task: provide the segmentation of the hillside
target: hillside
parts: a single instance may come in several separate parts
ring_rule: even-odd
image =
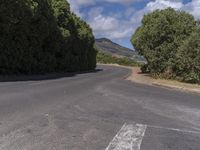
[[[111,40],[104,38],[100,38],[102,39],[96,39],[95,44],[99,51],[100,51],[104,53],[109,54],[120,57],[127,57],[133,59],[138,62],[143,62],[146,60],[141,56],[137,53],[137,52],[130,49],[122,46],[111,41]]]

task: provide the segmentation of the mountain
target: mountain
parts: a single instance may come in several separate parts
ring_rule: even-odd
[[[106,38],[95,39],[95,44],[97,48],[99,51],[104,53],[114,55],[112,56],[122,57],[126,57],[136,60],[138,62],[145,62],[145,59],[141,56],[138,54],[138,52],[132,50],[128,48],[127,48],[115,43],[110,40]]]

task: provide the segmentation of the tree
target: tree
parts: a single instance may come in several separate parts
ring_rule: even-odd
[[[59,66],[61,67],[62,65],[65,69],[65,61],[68,60],[69,66],[67,69],[70,71],[81,70],[94,69],[96,66],[96,52],[94,48],[94,37],[92,31],[90,27],[87,23],[83,21],[73,13],[71,13],[69,5],[70,4],[65,1],[67,0],[51,0],[53,11],[54,9],[54,15],[56,19],[59,28],[65,40],[64,47],[65,47],[63,53],[60,54],[60,59],[62,59],[64,63]],[[66,54],[65,51],[69,51]]]
[[[9,0],[11,1],[1,0],[0,3],[0,68],[0,74],[38,74],[52,72],[76,71],[94,69],[96,65],[96,54],[94,48],[94,37],[91,29],[88,24],[87,24],[70,11],[69,3],[65,0]]]
[[[183,77],[183,80],[187,82],[198,83],[200,83],[200,28],[196,29],[198,30],[195,30],[190,37],[188,37],[178,49],[178,51],[176,55],[176,72],[177,76]]]
[[[0,49],[0,74],[13,74],[23,73],[27,74],[48,72],[54,70],[55,64],[52,62],[55,62],[54,53],[54,47],[49,46],[52,45],[56,45],[55,42],[57,41],[51,41],[52,37],[57,35],[58,33],[56,29],[56,23],[53,16],[49,5],[46,0],[17,0],[7,1],[5,0],[0,2],[0,24],[1,28]],[[49,41],[51,44],[49,45]]]
[[[137,29],[135,33],[132,37],[131,41],[137,51],[145,57],[148,63],[146,67],[152,73],[165,73],[169,72],[169,73],[173,72],[176,56],[177,51],[178,47],[182,45],[184,40],[193,32],[196,26],[196,22],[193,16],[182,11],[176,11],[171,8],[163,10],[157,10],[149,14],[145,15],[142,21],[142,25]]]

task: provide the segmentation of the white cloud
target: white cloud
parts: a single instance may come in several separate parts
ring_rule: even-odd
[[[127,5],[127,4],[131,4],[137,2],[146,1],[148,0],[67,0],[71,5],[72,11],[73,11],[78,14],[80,14],[80,10],[79,12],[80,7],[87,5],[92,5],[97,3],[98,2],[102,2],[117,3]]]
[[[82,5],[88,5],[96,3],[95,2],[95,0],[69,0],[70,3],[72,3],[72,2],[77,5],[79,6]]]
[[[140,10],[133,14],[132,18],[131,19],[132,24],[133,22],[134,31],[141,23],[141,21],[144,15],[148,13],[152,12],[157,9],[165,9],[169,7],[174,8],[176,10],[184,10],[192,14],[196,17],[196,19],[200,18],[200,1],[198,0],[193,0],[192,2],[185,5],[183,3],[181,0],[156,0],[152,2],[150,2],[141,10]]]
[[[181,8],[182,6],[183,8],[183,3],[181,1],[167,0],[156,0],[152,2],[149,2],[145,8],[143,9],[149,9],[147,10],[152,11],[158,9],[164,9],[168,7],[169,7],[173,8],[177,10]]]
[[[84,14],[80,12],[80,7],[84,6],[89,5],[95,4],[95,0],[66,0],[70,3],[71,9],[71,10],[75,13],[80,17],[84,17],[85,15]]]
[[[141,1],[145,1],[145,0],[101,0],[101,1],[110,2],[110,3],[119,3],[119,4],[124,4],[124,5],[130,4],[135,2],[141,2]],[[99,0],[100,1],[100,0]]]
[[[200,0],[193,0],[193,1],[187,4],[183,7],[183,11],[184,10],[192,14],[192,16],[193,14],[196,19],[200,19]]]
[[[135,30],[140,24],[144,14],[146,14],[153,11],[157,9],[164,9],[170,7],[171,7],[177,10],[184,10],[194,15],[196,19],[200,19],[200,0],[191,0],[193,1],[186,4],[183,4],[182,0],[155,0],[147,3],[145,7],[144,8],[140,10],[136,10],[132,7],[129,6],[131,5],[126,5],[126,4],[130,4],[135,2],[138,1],[148,1],[146,0],[69,0],[72,10],[80,16],[82,17],[87,16],[84,18],[87,18],[87,22],[90,24],[93,29],[94,33],[96,37],[105,37],[109,38],[113,40],[126,39],[130,39],[131,36]],[[103,2],[101,1],[112,3],[117,3],[125,5],[125,7],[128,9],[124,12],[118,12],[120,13],[105,11],[104,13],[104,7],[105,6],[101,5],[98,8],[96,2]],[[87,5],[94,5],[94,7],[93,8],[89,10],[87,14],[84,14],[80,12],[80,8]]]
[[[105,16],[102,14],[103,8],[99,7],[98,8],[94,8],[88,13],[91,14],[89,18],[89,22],[93,29],[93,30],[97,32],[102,31],[106,32],[117,28],[119,24],[119,22],[116,18],[109,16]]]
[[[127,37],[131,32],[130,33],[130,28],[126,28],[128,23],[128,22],[123,20],[119,20],[117,16],[108,16],[103,14],[103,8],[101,7],[96,7],[90,10],[88,14],[89,14],[89,18],[88,21],[91,26],[93,29],[96,36],[99,37],[103,36],[106,37],[113,39],[118,39]]]

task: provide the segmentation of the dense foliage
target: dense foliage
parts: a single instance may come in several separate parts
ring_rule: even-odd
[[[107,54],[100,52],[98,52],[97,57],[97,61],[98,63],[109,64],[115,64],[127,66],[140,66],[138,65],[140,64],[135,61],[126,57],[117,57]]]
[[[94,43],[94,39],[91,28],[83,21],[70,11],[70,7],[66,0],[10,0],[12,1],[2,0],[0,3],[0,68],[0,74],[35,74],[53,72],[76,71],[83,70],[94,69],[96,65],[96,53],[93,47]]]
[[[189,82],[195,83],[199,83],[200,85],[200,29],[197,29],[193,34],[184,41],[183,45],[180,46],[176,55],[176,74],[179,76],[183,77],[183,80]]]
[[[70,66],[65,69],[70,69],[70,71],[78,70],[82,70],[93,69],[96,67],[96,52],[94,48],[94,42],[95,42],[93,34],[91,29],[87,23],[83,21],[78,17],[74,14],[70,12],[69,4],[64,0],[51,0],[54,12],[54,15],[56,18],[57,23],[62,34],[65,40],[65,46],[64,44],[65,49],[61,55],[60,55],[62,60],[63,58],[64,62],[64,63],[59,66],[61,66],[66,67],[66,63],[65,61],[69,60],[69,65]],[[68,49],[69,53],[64,52]]]
[[[182,77],[187,80],[189,79],[192,81],[194,77],[195,82],[197,82],[197,77],[199,81],[200,72],[199,67],[195,67],[200,61],[199,56],[195,57],[191,56],[195,53],[196,55],[199,54],[199,49],[198,45],[190,46],[197,42],[192,38],[197,38],[196,29],[198,25],[193,16],[182,11],[176,11],[170,8],[163,10],[157,10],[149,14],[145,15],[142,21],[142,25],[137,29],[131,40],[136,50],[146,58],[148,64],[141,68],[144,71],[148,71],[153,74],[162,75],[166,77],[178,77],[176,76]],[[188,69],[188,66],[193,58],[193,68]],[[196,47],[196,51],[192,48]],[[188,62],[183,63],[184,60]],[[187,78],[184,74],[187,74]]]

